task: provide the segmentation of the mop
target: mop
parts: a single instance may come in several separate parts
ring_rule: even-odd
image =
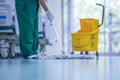
[[[61,53],[63,54],[56,56],[58,55],[53,55],[52,58],[57,59],[63,59],[69,57],[66,55],[61,42],[56,28],[54,21],[50,21],[50,24],[53,28],[56,34],[56,36],[58,41],[59,47],[60,45]]]
[[[45,53],[46,52],[46,49],[45,49],[46,45],[50,45],[50,46],[53,46],[53,42],[51,42],[52,41],[46,38],[46,35],[45,35],[45,23],[47,21],[46,15],[43,17],[43,20],[42,20],[44,25],[42,25],[43,26],[44,37],[42,39],[41,38],[39,39],[39,43],[40,43],[40,53],[39,56],[40,56],[40,58],[46,57],[45,58],[48,58],[48,59],[63,59],[63,58],[66,58],[67,57],[63,48],[55,24],[54,24],[54,21],[50,21],[50,26],[51,26],[51,28],[53,28],[54,31],[57,39],[55,40],[55,43],[57,40],[58,44],[60,46],[61,52],[62,54],[59,55],[51,55],[51,56],[48,56]],[[46,43],[46,39],[47,39],[47,43]],[[42,56],[42,55],[45,55],[45,56]],[[40,15],[43,16],[41,14]],[[52,38],[53,39],[53,38]],[[48,44],[47,44],[48,43]],[[41,55],[41,56],[40,56]],[[42,57],[41,56],[42,56]]]

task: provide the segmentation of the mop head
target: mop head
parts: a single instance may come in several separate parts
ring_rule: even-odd
[[[94,56],[86,55],[77,55],[73,54],[75,55],[52,55],[47,58],[49,59],[94,59]]]

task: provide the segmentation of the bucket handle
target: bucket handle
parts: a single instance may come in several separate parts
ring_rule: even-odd
[[[102,26],[104,21],[104,17],[105,9],[104,5],[97,3],[96,4],[96,5],[101,6],[103,8],[102,13],[102,19],[101,24],[98,25],[98,27]]]

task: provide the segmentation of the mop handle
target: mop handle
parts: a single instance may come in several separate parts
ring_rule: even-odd
[[[55,31],[57,38],[59,44],[62,51],[64,51],[64,50],[60,41],[60,39],[58,35],[58,33],[55,26],[54,21],[51,21],[51,23]]]
[[[57,30],[55,26],[54,21],[50,21],[50,22],[52,25],[55,31],[57,38],[59,44],[61,49],[63,52],[64,54],[64,50],[60,41],[60,38],[59,38]],[[46,1],[47,6],[48,5],[47,0]]]

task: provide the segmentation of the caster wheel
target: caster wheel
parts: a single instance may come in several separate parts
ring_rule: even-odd
[[[86,51],[85,54],[88,55],[88,51]]]
[[[98,51],[96,51],[96,54],[97,60],[99,56]]]
[[[6,48],[2,48],[0,51],[1,55],[1,57],[5,59],[8,58],[8,50]]]
[[[9,53],[10,58],[14,58],[15,56],[15,44],[13,43],[9,43],[10,46],[9,51],[10,55]]]
[[[81,50],[80,54],[82,55],[83,53]]]
[[[73,50],[71,53],[72,54],[74,54]]]

